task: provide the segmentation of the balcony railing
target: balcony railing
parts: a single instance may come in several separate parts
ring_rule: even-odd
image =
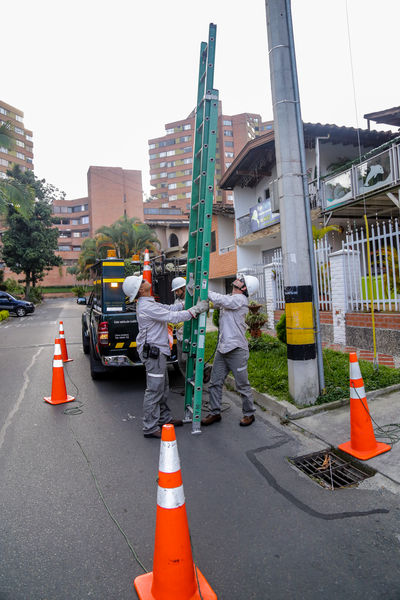
[[[327,211],[357,199],[377,190],[389,187],[394,185],[400,183],[400,145],[397,144],[357,165],[353,165],[348,169],[336,175],[325,179],[322,183],[321,189],[322,203],[322,210]]]

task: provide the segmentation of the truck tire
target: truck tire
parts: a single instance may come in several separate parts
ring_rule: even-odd
[[[91,379],[96,380],[101,379],[103,375],[107,372],[107,369],[95,355],[95,351],[91,342],[90,343],[90,347],[89,351],[90,357],[90,369]]]
[[[82,347],[84,354],[89,354],[90,350],[90,344],[88,331],[86,330],[82,327]]]

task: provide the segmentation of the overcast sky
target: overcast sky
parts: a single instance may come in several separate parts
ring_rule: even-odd
[[[2,75],[0,81],[0,99],[24,111],[24,126],[33,131],[35,174],[65,191],[69,199],[87,196],[86,174],[90,165],[115,166],[142,171],[144,193],[149,193],[148,139],[163,135],[165,123],[185,118],[195,106],[200,42],[207,41],[209,22],[217,23],[217,42],[215,80],[225,114],[259,112],[265,121],[273,118],[271,100],[264,0],[167,0],[19,0],[15,3],[2,1]],[[400,0],[291,0],[303,121],[365,127],[364,114],[400,105],[400,80],[398,72],[398,29],[400,18]],[[351,55],[353,60],[356,109],[354,100]],[[351,53],[349,49],[348,26],[350,31]]]

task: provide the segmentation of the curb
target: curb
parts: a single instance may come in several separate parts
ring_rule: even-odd
[[[259,392],[251,387],[255,403],[262,408],[270,411],[283,419],[292,420],[297,420],[306,417],[312,416],[321,412],[331,410],[350,404],[350,399],[348,398],[329,403],[311,406],[301,409],[298,408],[284,400],[278,400],[277,398],[267,394]],[[400,390],[400,384],[396,384],[384,388],[370,391],[366,393],[367,400],[372,400],[380,396],[388,394],[394,391]],[[228,374],[226,381],[236,391],[234,377]]]

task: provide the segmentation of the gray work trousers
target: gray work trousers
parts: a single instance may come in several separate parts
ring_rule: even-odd
[[[146,369],[146,389],[144,394],[143,407],[143,431],[146,433],[152,433],[158,430],[164,424],[169,422],[172,418],[170,409],[167,402],[169,391],[169,384],[167,366],[167,356],[160,352],[158,358],[145,358],[139,353],[140,358],[144,364]]]
[[[187,353],[183,353],[183,341],[181,341],[177,340],[177,355],[178,365],[182,374],[184,378],[186,377],[186,373]]]
[[[219,414],[221,410],[222,394],[224,381],[231,370],[235,380],[236,388],[242,399],[242,410],[244,416],[249,416],[255,414],[255,409],[252,394],[251,387],[248,380],[247,365],[249,354],[248,350],[241,348],[237,348],[227,353],[221,353],[217,350],[212,368],[211,378],[209,386],[209,407],[211,414]]]

